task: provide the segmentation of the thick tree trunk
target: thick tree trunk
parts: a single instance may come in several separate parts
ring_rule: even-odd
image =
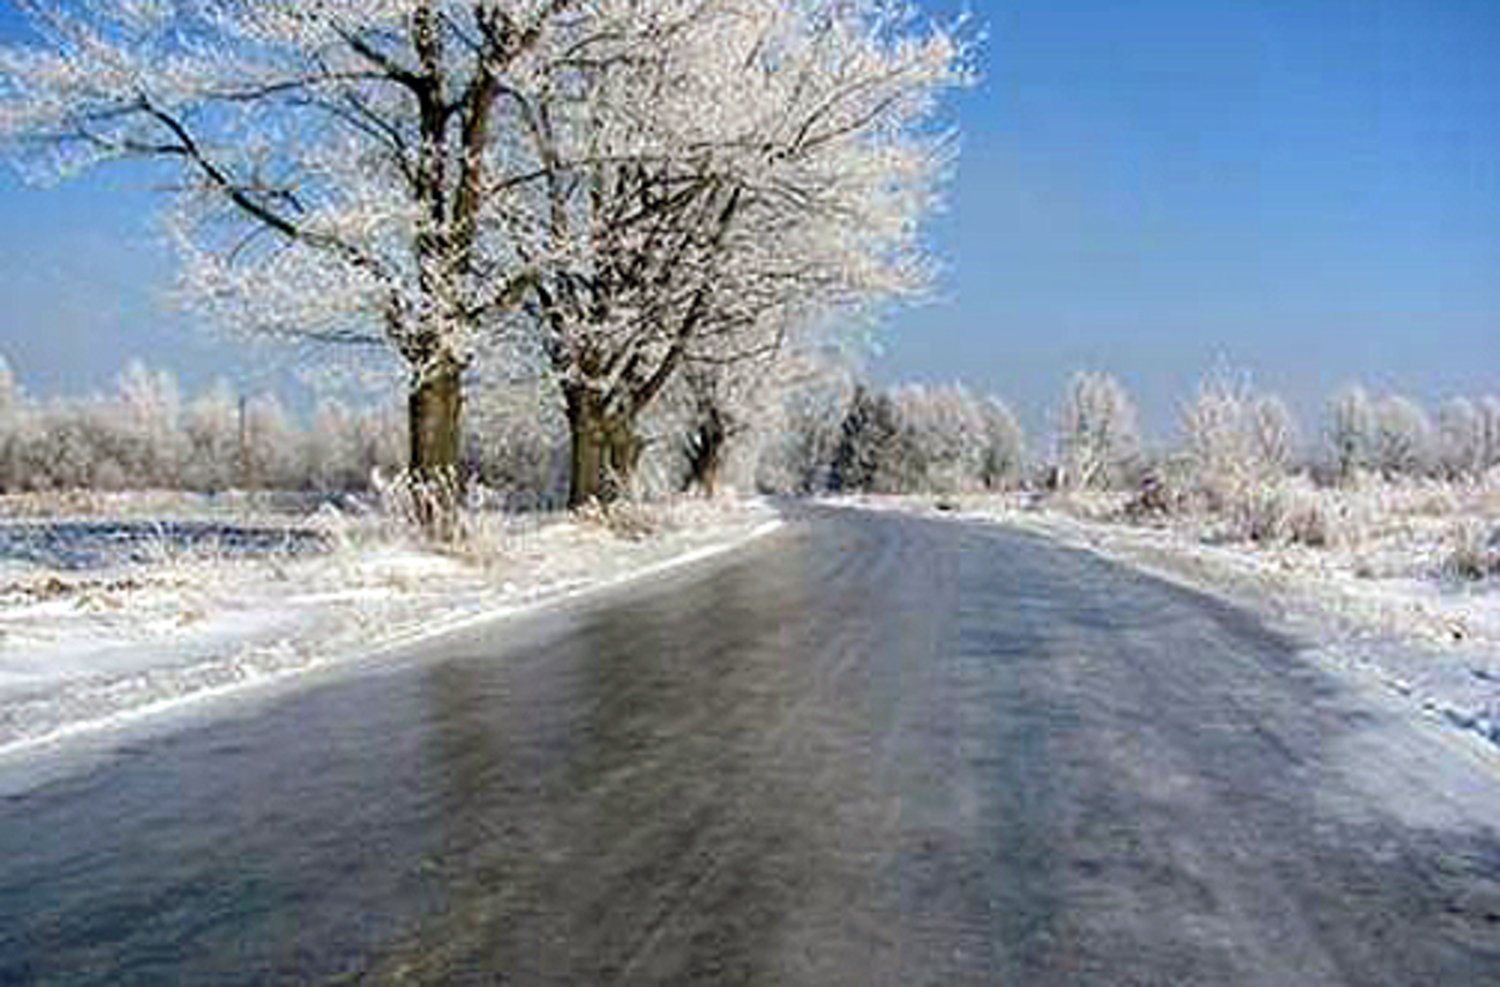
[[[451,537],[462,490],[460,455],[462,432],[462,371],[455,362],[446,361],[414,376],[408,396],[409,447],[409,476],[414,507],[424,530],[431,536],[443,539]]]
[[[603,467],[602,416],[592,395],[585,392],[569,390],[566,396],[567,413],[570,432],[570,475],[568,505],[574,510],[603,497]]]
[[[717,493],[722,469],[724,453],[728,438],[728,431],[721,416],[716,412],[710,412],[698,425],[688,445],[688,456],[689,474],[687,486],[689,490],[695,489],[710,497]]]
[[[626,492],[638,466],[644,445],[635,432],[635,422],[631,417],[606,414],[599,396],[583,388],[569,388],[566,393],[566,404],[570,430],[571,462],[568,506],[574,510],[592,502],[607,505],[617,500]]]

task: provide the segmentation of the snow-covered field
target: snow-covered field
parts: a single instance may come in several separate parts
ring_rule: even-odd
[[[1465,489],[1436,484],[1378,485],[1358,491],[1323,491],[1321,509],[1337,519],[1338,534],[1320,547],[1285,542],[1268,544],[1230,538],[1221,516],[1195,514],[1138,522],[1127,521],[1124,496],[1049,498],[1032,495],[854,499],[862,506],[923,512],[1009,524],[1050,536],[1250,607],[1317,647],[1317,659],[1341,671],[1373,679],[1451,724],[1500,744],[1500,570],[1481,577],[1469,566],[1493,566],[1500,555],[1500,488],[1493,483]]]
[[[544,516],[473,515],[471,536],[461,549],[438,551],[420,545],[375,517],[326,507],[311,516],[265,499],[218,502],[211,498],[158,495],[101,498],[91,495],[87,503],[9,504],[8,520],[0,521],[0,550],[13,549],[0,566],[0,754],[150,713],[192,699],[295,673],[650,572],[737,545],[776,526],[776,512],[762,502],[686,500],[603,519]]]

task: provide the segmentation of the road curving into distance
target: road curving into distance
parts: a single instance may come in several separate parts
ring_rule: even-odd
[[[1291,641],[1230,606],[1033,536],[998,528],[850,511],[808,510],[783,530],[733,555],[516,621],[476,627],[240,712],[125,744],[106,762],[0,801],[0,984],[272,983],[957,985],[961,984],[1500,984],[1500,772],[1492,755],[1321,669]]]

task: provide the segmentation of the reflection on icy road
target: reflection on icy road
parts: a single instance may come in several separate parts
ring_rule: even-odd
[[[1293,645],[1231,608],[1022,534],[892,517],[816,513],[728,561],[454,638],[243,715],[142,742],[108,764],[0,803],[0,982],[101,984],[343,982],[574,984],[1475,984],[1500,982],[1500,782],[1493,765],[1308,664]]]

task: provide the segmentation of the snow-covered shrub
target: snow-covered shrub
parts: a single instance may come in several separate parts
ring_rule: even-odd
[[[1120,382],[1107,373],[1076,373],[1069,382],[1059,416],[1057,487],[1066,490],[1109,490],[1128,485],[1141,454],[1141,439],[1135,405]]]
[[[1236,540],[1245,540],[1264,545],[1298,544],[1313,547],[1329,547],[1349,537],[1349,529],[1341,525],[1339,515],[1332,510],[1327,495],[1302,478],[1285,478],[1242,488],[1222,509],[1226,536]]]
[[[1078,518],[1091,521],[1112,521],[1128,517],[1128,510],[1132,495],[1119,491],[1058,489],[1039,498],[1038,505]]]
[[[377,470],[370,479],[371,488],[376,497],[377,511],[384,524],[386,537],[397,538],[403,535],[444,543],[460,542],[463,537],[462,510],[450,510],[450,506],[460,502],[458,477],[454,475],[416,478],[405,472],[385,474]]]

